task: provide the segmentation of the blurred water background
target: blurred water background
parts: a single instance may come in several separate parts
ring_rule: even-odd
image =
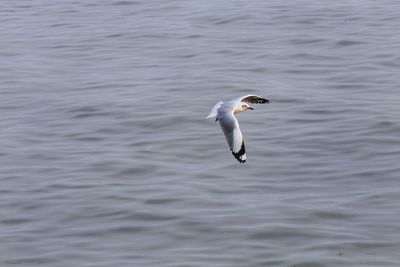
[[[313,267],[338,266],[400,266],[400,120],[400,2],[394,0],[326,1],[322,0],[278,1],[111,0],[65,1],[36,0],[30,1],[3,0],[0,4],[0,184],[0,266],[169,266],[174,267],[221,266],[280,266]],[[212,106],[219,100],[228,100],[251,92],[269,98],[270,105],[255,105],[255,111],[238,115],[246,142],[248,162],[242,165],[233,158],[217,123],[205,119]]]

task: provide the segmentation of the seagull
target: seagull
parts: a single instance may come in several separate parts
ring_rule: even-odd
[[[241,132],[238,121],[234,114],[246,111],[247,110],[255,110],[248,104],[262,104],[269,103],[269,100],[262,97],[256,95],[250,94],[251,95],[242,96],[226,102],[220,101],[213,107],[211,111],[207,117],[207,119],[216,117],[215,121],[219,121],[219,123],[229,145],[231,151],[234,157],[241,163],[246,163],[246,155],[244,142],[242,133]]]

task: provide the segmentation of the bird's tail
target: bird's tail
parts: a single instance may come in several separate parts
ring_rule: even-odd
[[[218,115],[218,110],[221,106],[223,103],[223,101],[220,101],[215,105],[214,106],[207,117],[206,117],[207,119],[215,117]]]

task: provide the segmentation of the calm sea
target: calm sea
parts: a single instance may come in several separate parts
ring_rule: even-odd
[[[2,0],[0,8],[0,266],[92,267],[159,267],[263,267],[400,266],[400,2],[395,0],[281,1],[110,0],[66,1],[38,0],[28,1]],[[271,100],[270,105],[255,105],[255,111],[238,115],[245,138],[248,162],[240,164],[232,157],[218,123],[205,119],[212,106],[220,100],[228,100],[248,93],[255,93]]]

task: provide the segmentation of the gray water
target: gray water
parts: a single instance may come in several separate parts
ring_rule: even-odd
[[[161,0],[59,1],[42,0],[26,1],[5,0],[0,2],[0,112],[0,266],[168,266],[172,267],[223,266],[285,266],[308,267],[343,266],[399,266],[400,262],[400,104],[400,2],[395,0],[381,1],[227,1]],[[255,111],[238,115],[245,138],[248,162],[240,165],[232,156],[217,122],[205,119],[212,106],[219,100],[228,100],[248,93],[256,93],[271,100],[270,105],[255,105]]]

